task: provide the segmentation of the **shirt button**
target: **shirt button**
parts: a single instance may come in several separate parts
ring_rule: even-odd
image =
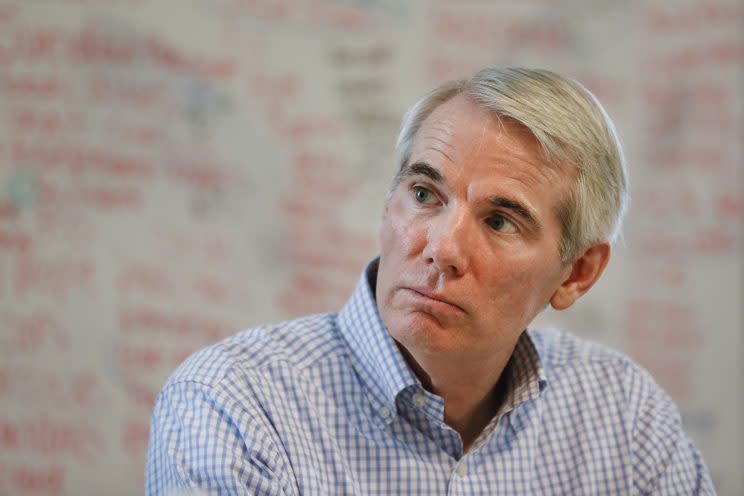
[[[412,398],[414,403],[417,407],[422,407],[424,406],[426,402],[426,398],[424,394],[422,393],[415,393]]]
[[[379,414],[383,419],[387,421],[390,420],[392,414],[391,413],[390,409],[387,409],[389,408],[382,406],[379,410]]]
[[[455,473],[460,477],[464,477],[467,473],[467,467],[466,462],[462,461],[456,466]]]

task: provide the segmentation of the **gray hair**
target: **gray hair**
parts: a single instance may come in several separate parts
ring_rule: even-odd
[[[421,98],[409,109],[403,118],[396,146],[400,174],[410,159],[413,140],[423,122],[438,106],[457,95],[465,94],[475,102],[503,117],[511,118],[528,128],[540,144],[548,165],[572,164],[578,171],[571,193],[555,208],[563,230],[559,249],[562,261],[567,264],[574,260],[583,249],[596,242],[613,241],[617,238],[628,201],[628,184],[625,160],[619,138],[611,120],[597,99],[581,84],[550,71],[519,68],[486,68],[468,78],[444,83]]]

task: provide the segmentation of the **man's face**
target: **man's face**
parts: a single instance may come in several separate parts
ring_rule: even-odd
[[[376,290],[377,303],[383,321],[393,338],[407,350],[417,362],[429,360],[484,360],[511,352],[521,332],[547,303],[572,269],[560,262],[559,249],[561,226],[554,209],[569,191],[572,179],[569,173],[545,165],[539,144],[527,129],[508,119],[500,119],[463,96],[458,96],[442,104],[424,121],[413,142],[411,157],[386,204],[381,232],[381,254]]]

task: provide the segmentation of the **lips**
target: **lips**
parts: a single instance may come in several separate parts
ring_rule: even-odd
[[[445,304],[455,308],[456,309],[464,312],[465,310],[459,305],[450,299],[444,296],[440,293],[436,292],[424,287],[406,287],[405,289],[415,294],[419,297],[431,300]]]

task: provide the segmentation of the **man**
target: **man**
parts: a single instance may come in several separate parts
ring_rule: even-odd
[[[532,319],[549,304],[558,309],[568,308],[596,282],[605,267],[627,203],[625,163],[612,123],[594,97],[578,84],[548,71],[493,68],[439,87],[416,103],[405,116],[397,146],[400,165],[384,208],[380,257],[369,264],[349,302],[341,311],[248,330],[190,357],[168,381],[154,407],[147,470],[147,494],[165,494],[171,489],[233,494],[287,495],[714,494],[702,457],[681,429],[677,408],[645,371],[621,355],[562,332],[526,330]]]

